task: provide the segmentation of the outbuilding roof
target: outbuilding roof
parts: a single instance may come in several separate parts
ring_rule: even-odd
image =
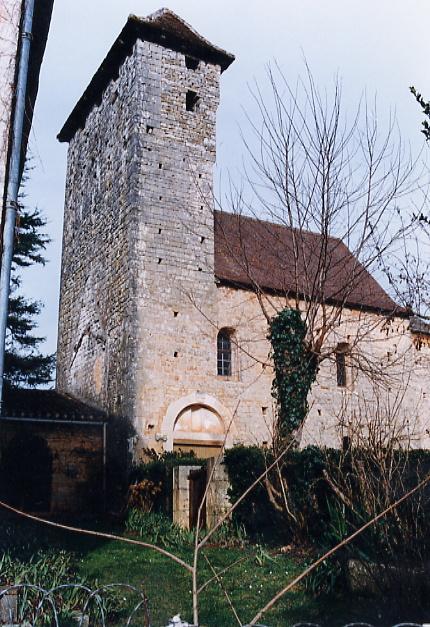
[[[405,309],[399,307],[372,276],[355,257],[341,240],[333,237],[323,238],[321,234],[307,231],[297,231],[282,225],[239,215],[216,211],[214,219],[215,225],[215,275],[218,281],[242,288],[255,288],[293,296],[311,297],[329,303],[341,303],[351,307],[401,315],[408,315]],[[320,293],[316,287],[316,279],[321,276],[321,262],[328,272]]]
[[[93,107],[100,102],[104,91],[110,82],[118,76],[119,69],[127,56],[131,54],[135,42],[139,39],[159,44],[163,46],[220,66],[222,71],[226,70],[235,59],[233,55],[214,45],[198,33],[180,17],[166,7],[144,18],[130,15],[124,27],[78,102],[58,135],[59,142],[69,142],[79,128],[83,127],[86,119]]]
[[[106,413],[89,405],[74,397],[51,390],[5,388],[4,397],[3,415],[8,418],[19,418],[68,421],[72,422],[105,422],[108,418]]]

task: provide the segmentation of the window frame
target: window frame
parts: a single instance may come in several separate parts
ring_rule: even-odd
[[[233,331],[227,328],[223,328],[218,331],[217,338],[217,376],[225,378],[232,377],[233,375],[233,354],[232,341]]]

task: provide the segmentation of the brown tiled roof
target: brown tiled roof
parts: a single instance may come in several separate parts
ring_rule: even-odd
[[[131,54],[135,42],[139,39],[160,44],[171,49],[220,66],[222,71],[226,70],[235,59],[233,55],[214,45],[199,34],[181,18],[168,9],[164,8],[145,18],[130,15],[123,29],[113,45],[82,96],[78,102],[58,135],[59,142],[69,142],[79,128],[83,127],[87,118],[93,107],[101,101],[102,94],[110,82],[118,76],[119,69],[126,57]]]
[[[2,415],[8,418],[27,418],[70,421],[103,422],[107,420],[107,415],[103,412],[90,406],[71,396],[60,393],[54,390],[27,389],[5,388],[3,412]]]
[[[297,231],[282,225],[237,215],[216,211],[215,216],[215,276],[219,281],[246,288],[257,287],[263,290],[286,294],[303,296],[330,303],[344,303],[349,306],[405,315],[405,310],[399,307],[340,240],[332,237],[324,238],[319,234],[306,231]],[[320,262],[322,258],[326,259],[327,276],[320,291],[314,285],[315,279],[321,275]],[[297,254],[294,254],[295,241]]]
[[[211,60],[220,65],[221,69],[225,70],[235,59],[234,55],[213,44],[201,35],[195,30],[184,20],[168,8],[163,8],[145,18],[141,18],[131,15],[129,19],[135,19],[141,26],[145,25],[149,25],[154,27],[164,35],[161,41],[163,44],[166,40],[170,43],[170,38],[174,38],[177,47],[173,48],[185,52],[195,52],[196,57]]]

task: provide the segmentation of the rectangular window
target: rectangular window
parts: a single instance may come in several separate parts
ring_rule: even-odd
[[[189,111],[194,112],[197,110],[200,99],[196,92],[191,90],[188,90],[186,94],[186,110]]]
[[[223,331],[218,334],[217,345],[217,371],[219,376],[231,376],[232,372],[232,360],[231,339],[229,335]]]
[[[351,448],[351,438],[348,436],[343,436],[342,441],[342,448],[343,452],[348,452]]]
[[[185,55],[185,64],[187,69],[196,70],[198,69],[199,65],[199,60],[193,57],[187,56],[189,55]]]

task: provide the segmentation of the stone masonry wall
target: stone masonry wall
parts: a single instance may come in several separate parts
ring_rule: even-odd
[[[120,69],[118,78],[108,86],[99,105],[92,110],[83,129],[78,131],[69,146],[64,226],[58,349],[57,356],[57,388],[112,412],[128,414],[133,390],[131,365],[134,351],[133,276],[131,272],[136,225],[136,174],[138,169],[137,88],[136,56],[131,55]]]
[[[103,506],[103,435],[101,425],[76,425],[52,424],[40,422],[22,423],[18,418],[16,422],[8,421],[1,424],[0,464],[4,453],[15,436],[33,435],[44,439],[52,455],[52,481],[50,514],[88,514],[98,512]],[[31,455],[32,451],[27,451],[23,454]],[[25,465],[25,458],[21,461]]]
[[[335,358],[323,362],[312,390],[310,400],[310,412],[301,436],[301,445],[316,444],[338,447],[356,425],[365,425],[367,420],[379,420],[378,428],[404,435],[414,447],[430,447],[430,441],[428,417],[430,413],[430,395],[426,387],[430,363],[430,344],[424,341],[421,345],[419,336],[409,333],[409,321],[398,317],[391,320],[383,316],[345,309],[339,327],[333,330],[328,342],[333,348],[340,342],[347,342],[354,346],[354,351],[381,373],[377,380],[347,361],[347,387],[337,387]],[[196,347],[191,363],[178,368],[166,361],[161,363],[158,372],[152,371],[154,387],[158,392],[158,410],[155,401],[150,416],[154,429],[146,429],[146,441],[149,446],[161,448],[151,435],[154,431],[164,435],[169,403],[196,390],[204,391],[205,395],[217,399],[225,409],[225,416],[233,416],[233,441],[254,444],[270,442],[273,419],[273,400],[271,394],[273,374],[269,359],[270,345],[267,339],[267,324],[255,295],[249,292],[220,285],[216,290],[216,301],[200,315],[201,342],[191,340],[191,345]],[[217,359],[216,337],[218,328],[234,328],[233,372],[231,377],[221,377],[216,375]],[[179,342],[186,341],[187,333],[179,330]],[[172,350],[169,343],[159,347],[159,352]],[[280,301],[274,303],[279,307],[285,306],[285,302]],[[391,424],[383,424],[384,419],[389,419]],[[212,315],[210,322],[205,316]]]
[[[189,307],[190,299],[206,307],[216,293],[213,277],[212,170],[215,159],[215,134],[216,112],[219,101],[220,67],[201,61],[196,70],[186,68],[185,55],[148,42],[138,41],[131,55],[121,67],[118,79],[108,86],[100,103],[89,115],[84,128],[76,133],[69,146],[63,245],[57,379],[57,387],[112,412],[128,414],[139,428],[150,421],[151,412],[158,407],[158,390],[154,390],[154,371],[163,363],[178,367],[188,358],[190,369],[183,372],[189,383],[193,381],[194,353],[201,352],[200,316],[194,307]],[[186,110],[187,92],[191,90],[199,95],[194,112]],[[190,341],[185,328],[191,328]]]
[[[216,290],[213,274],[213,206],[211,194],[216,142],[215,134],[216,112],[219,101],[220,67],[202,62],[196,70],[186,68],[184,55],[153,44],[139,43],[142,70],[140,76],[141,102],[152,103],[149,111],[142,109],[140,126],[143,158],[139,182],[139,239],[136,258],[138,330],[136,370],[135,423],[140,434],[146,430],[151,439],[146,443],[153,446],[157,423],[156,418],[172,401],[181,397],[185,391],[204,390],[207,379],[213,374],[213,366],[207,359],[213,335],[211,324],[200,314],[201,309],[211,320],[216,299]],[[195,111],[186,111],[186,95],[189,90],[195,91],[200,99]],[[156,74],[149,82],[146,72],[148,57],[160,59]]]

